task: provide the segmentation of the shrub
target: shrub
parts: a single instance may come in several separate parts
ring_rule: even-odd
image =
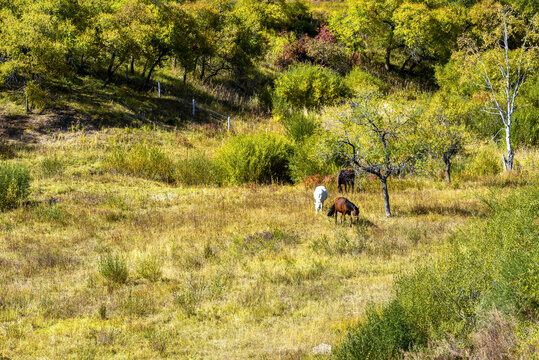
[[[414,343],[413,328],[407,320],[405,310],[398,302],[392,301],[386,307],[381,310],[372,308],[367,311],[366,320],[356,328],[349,332],[345,340],[337,350],[334,356],[335,359],[370,359],[374,360],[379,359],[394,359],[399,358],[402,350],[409,350]]]
[[[478,151],[474,154],[472,154],[472,158],[470,163],[466,169],[465,173],[468,177],[475,178],[475,177],[500,173],[502,169],[501,166],[501,158],[493,148],[484,146],[478,149]]]
[[[174,179],[179,183],[186,185],[208,185],[218,183],[218,174],[212,161],[202,152],[191,152],[177,161],[174,171]]]
[[[331,71],[317,66],[307,65],[299,65],[282,74],[276,81],[274,94],[275,100],[274,102],[283,107],[291,107],[297,109],[307,108],[308,109],[318,109],[325,105],[330,105],[334,104],[339,100],[348,96],[350,92],[340,77]]]
[[[281,121],[286,131],[287,135],[297,143],[301,143],[305,139],[313,135],[318,127],[316,120],[313,116],[307,115],[300,112],[294,112],[289,115],[284,115]]]
[[[539,244],[535,240],[537,236],[535,221],[539,205],[537,188],[511,194],[506,201],[486,201],[492,210],[490,219],[483,223],[476,223],[450,239],[450,245],[439,259],[428,263],[403,276],[395,283],[395,299],[380,312],[368,312],[366,320],[351,330],[342,345],[337,351],[337,358],[356,359],[387,359],[397,357],[400,351],[449,338],[458,341],[466,341],[469,335],[480,330],[480,319],[486,317],[493,307],[502,309],[510,316],[526,315],[525,318],[536,318],[539,306]],[[398,328],[405,329],[402,334]]]
[[[143,278],[148,280],[152,282],[156,282],[160,280],[162,275],[162,264],[156,256],[147,256],[141,260],[139,264],[137,269],[137,273]]]
[[[30,175],[28,169],[20,165],[0,162],[0,210],[6,210],[17,206],[26,199],[29,193],[30,183]]]
[[[162,150],[157,147],[146,144],[138,144],[128,149],[121,147],[114,147],[105,161],[105,168],[126,174],[159,181],[172,182],[174,178],[174,165],[172,161]]]
[[[242,135],[235,137],[222,147],[217,156],[216,161],[222,181],[229,184],[238,184],[251,182],[264,183],[269,183],[273,181],[289,181],[288,160],[292,148],[288,141],[283,137],[278,135],[261,133],[257,135]]]
[[[42,160],[40,164],[41,171],[44,177],[51,177],[56,175],[62,172],[64,167],[64,162],[60,159],[59,159],[56,155],[52,157],[48,157]]]
[[[347,87],[357,94],[367,92],[365,91],[386,92],[387,90],[383,82],[379,79],[369,73],[369,72],[362,70],[358,67],[356,67],[347,75],[344,81]]]
[[[127,281],[128,275],[128,270],[127,265],[124,259],[120,258],[119,255],[114,256],[109,253],[107,254],[101,255],[98,261],[98,270],[101,275],[107,280],[113,283],[123,284]]]
[[[308,138],[294,148],[294,151],[289,160],[289,167],[292,180],[297,183],[302,182],[306,177],[317,174],[321,174],[324,175],[337,173],[339,167],[335,159],[327,158],[322,155],[324,151],[323,145],[320,144],[320,138],[316,135]]]

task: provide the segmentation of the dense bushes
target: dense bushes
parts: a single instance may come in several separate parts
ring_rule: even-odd
[[[217,155],[216,162],[224,183],[229,184],[238,184],[250,182],[267,183],[275,181],[288,181],[290,178],[288,170],[288,159],[292,150],[290,143],[284,138],[278,135],[261,133],[261,134],[248,136],[242,135],[235,137],[222,147]]]
[[[30,175],[28,169],[22,166],[9,164],[10,163],[0,162],[0,210],[6,210],[15,207],[28,197],[30,185]]]
[[[537,229],[534,223],[539,207],[539,190],[531,189],[515,194],[501,202],[486,200],[492,210],[492,217],[484,223],[478,223],[450,239],[450,246],[440,259],[420,267],[410,274],[402,276],[395,285],[395,298],[380,311],[368,311],[364,321],[352,329],[336,353],[336,359],[388,359],[398,357],[402,351],[448,338],[465,340],[480,325],[479,318],[487,316],[493,307],[504,310],[506,314],[513,316],[524,314],[533,318],[539,314],[539,246],[536,240]]]
[[[275,98],[274,102],[276,106],[291,107],[297,109],[307,108],[308,109],[317,109],[325,105],[330,105],[335,104],[338,100],[348,96],[350,92],[340,77],[331,71],[317,66],[307,65],[300,65],[289,70],[281,75],[276,81],[274,94]]]

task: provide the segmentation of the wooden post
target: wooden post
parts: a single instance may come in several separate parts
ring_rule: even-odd
[[[195,114],[195,100],[193,97],[192,104],[192,115],[194,118]]]
[[[231,120],[230,115],[227,120],[228,130],[229,131],[230,131],[231,125]]]
[[[159,79],[158,82],[158,98],[161,98],[161,84]]]

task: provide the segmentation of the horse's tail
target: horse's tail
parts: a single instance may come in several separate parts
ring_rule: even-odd
[[[335,205],[332,205],[332,206],[327,214],[327,216],[331,216],[335,214]]]

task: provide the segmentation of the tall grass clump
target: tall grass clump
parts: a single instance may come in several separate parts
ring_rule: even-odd
[[[155,146],[143,143],[129,148],[123,147],[113,147],[108,155],[105,159],[104,164],[106,169],[126,174],[140,177],[152,180],[170,182],[174,182],[174,163],[161,149]]]
[[[467,229],[449,239],[450,244],[439,258],[417,268],[409,274],[401,276],[395,284],[393,300],[381,310],[367,312],[366,319],[350,330],[348,335],[336,352],[336,359],[387,359],[398,358],[402,352],[448,339],[454,339],[466,343],[473,332],[480,332],[481,318],[486,318],[493,308],[500,309],[508,316],[524,319],[536,318],[539,312],[539,245],[537,241],[538,231],[534,222],[539,209],[539,188],[512,193],[506,200],[486,201],[491,209],[490,217],[487,221],[474,223]]]
[[[478,148],[476,152],[472,154],[469,162],[464,171],[467,178],[476,178],[479,176],[492,175],[500,173],[502,169],[502,165],[501,158],[493,148],[488,146],[484,146]]]
[[[52,177],[59,174],[63,171],[64,167],[65,166],[63,161],[55,155],[56,156],[48,157],[46,158],[41,161],[40,165],[41,171],[43,176],[47,178]]]
[[[113,283],[124,284],[127,280],[129,272],[127,265],[125,260],[118,255],[114,255],[107,253],[99,257],[98,264],[98,270],[101,276],[105,279]]]
[[[208,158],[204,152],[190,152],[176,161],[174,176],[175,181],[184,185],[192,186],[193,185],[209,185],[218,183],[218,173],[212,161]]]
[[[222,147],[216,157],[216,163],[223,183],[228,184],[239,184],[252,182],[263,183],[270,183],[274,181],[289,181],[290,177],[288,169],[288,159],[292,151],[292,147],[288,140],[280,135],[260,133],[256,135],[242,135],[235,137]]]
[[[30,175],[29,171],[26,167],[16,164],[10,164],[6,162],[0,162],[0,210],[3,211],[17,206],[25,200],[29,194],[30,190]]]

